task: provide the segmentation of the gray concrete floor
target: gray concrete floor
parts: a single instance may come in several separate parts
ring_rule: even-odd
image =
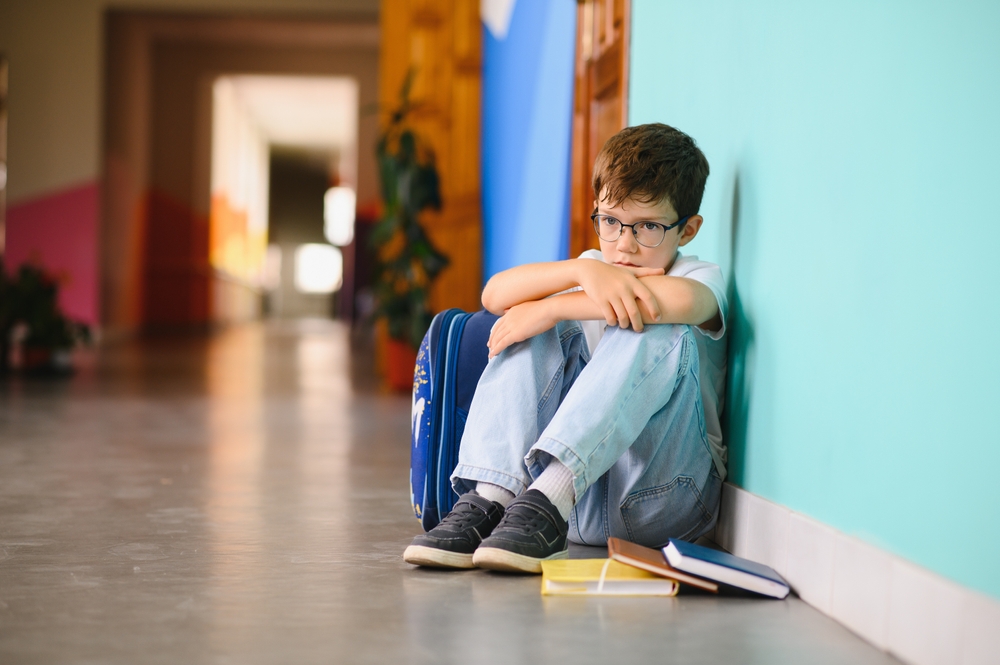
[[[370,375],[370,355],[352,346],[346,329],[329,321],[249,325],[204,338],[161,339],[113,345],[84,356],[77,376],[67,380],[0,378],[0,663],[526,663],[560,661],[587,663],[896,663],[796,598],[784,602],[697,596],[646,599],[541,598],[538,579],[475,571],[451,573],[410,568],[400,554],[419,527],[407,505],[409,398],[380,394]]]

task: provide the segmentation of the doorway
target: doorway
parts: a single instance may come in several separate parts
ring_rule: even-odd
[[[229,323],[250,320],[265,315],[285,318],[338,316],[351,319],[354,294],[343,291],[355,282],[345,277],[354,267],[358,136],[358,81],[349,77],[236,75],[220,77],[213,83],[210,264],[219,277],[213,295],[215,321]]]
[[[207,16],[110,10],[105,14],[107,44],[104,163],[104,198],[101,243],[102,316],[107,331],[202,328],[264,313],[261,265],[267,265],[268,243],[261,243],[260,221],[251,221],[250,208],[268,210],[259,197],[247,202],[244,238],[235,241],[225,225],[214,225],[213,161],[215,85],[223,77],[281,77],[352,80],[356,86],[356,137],[352,159],[357,207],[367,211],[376,207],[378,188],[373,148],[377,134],[377,115],[359,113],[377,102],[379,25],[376,18],[288,18],[253,16]],[[348,182],[352,172],[338,164],[350,151],[268,138],[255,160],[270,170],[272,147],[322,152],[338,163],[336,177]],[[352,269],[345,255],[345,270]]]

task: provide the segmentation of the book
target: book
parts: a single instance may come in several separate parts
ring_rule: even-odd
[[[669,564],[675,568],[699,577],[715,581],[725,585],[779,599],[785,598],[790,590],[789,585],[778,573],[768,566],[721,551],[670,538],[663,552]]]
[[[677,582],[610,559],[563,559],[542,562],[542,595],[603,595],[626,596],[675,596],[678,589]]]
[[[625,564],[648,571],[654,574],[714,593],[718,593],[718,584],[709,580],[705,580],[676,569],[670,565],[661,551],[640,545],[611,536],[608,540],[608,550],[610,558]]]

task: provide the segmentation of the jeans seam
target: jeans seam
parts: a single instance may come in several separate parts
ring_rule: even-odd
[[[540,398],[536,408],[536,414],[540,413],[551,397],[555,387],[564,383],[566,367],[566,360],[568,357],[566,346],[566,342],[573,337],[583,335],[582,329],[578,327],[570,327],[559,334],[559,341],[564,357],[564,361],[547,385]]]
[[[609,494],[609,482],[607,482],[607,475],[605,474],[600,477],[597,482],[603,484],[603,498],[602,523],[605,541],[610,537],[610,514],[608,502]]]
[[[584,335],[582,328],[576,327],[571,326],[566,329],[560,333],[560,342],[561,346],[565,342],[570,338],[577,335]]]
[[[561,366],[553,376],[545,390],[543,392],[536,407],[536,415],[541,412],[551,397],[558,380],[564,377],[565,367]],[[561,380],[557,383],[561,384]]]

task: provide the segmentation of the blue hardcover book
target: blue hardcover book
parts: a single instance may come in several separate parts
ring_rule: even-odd
[[[667,546],[663,548],[664,555],[671,566],[685,572],[730,586],[782,600],[788,595],[790,588],[786,581],[772,568],[725,552],[670,538]]]

